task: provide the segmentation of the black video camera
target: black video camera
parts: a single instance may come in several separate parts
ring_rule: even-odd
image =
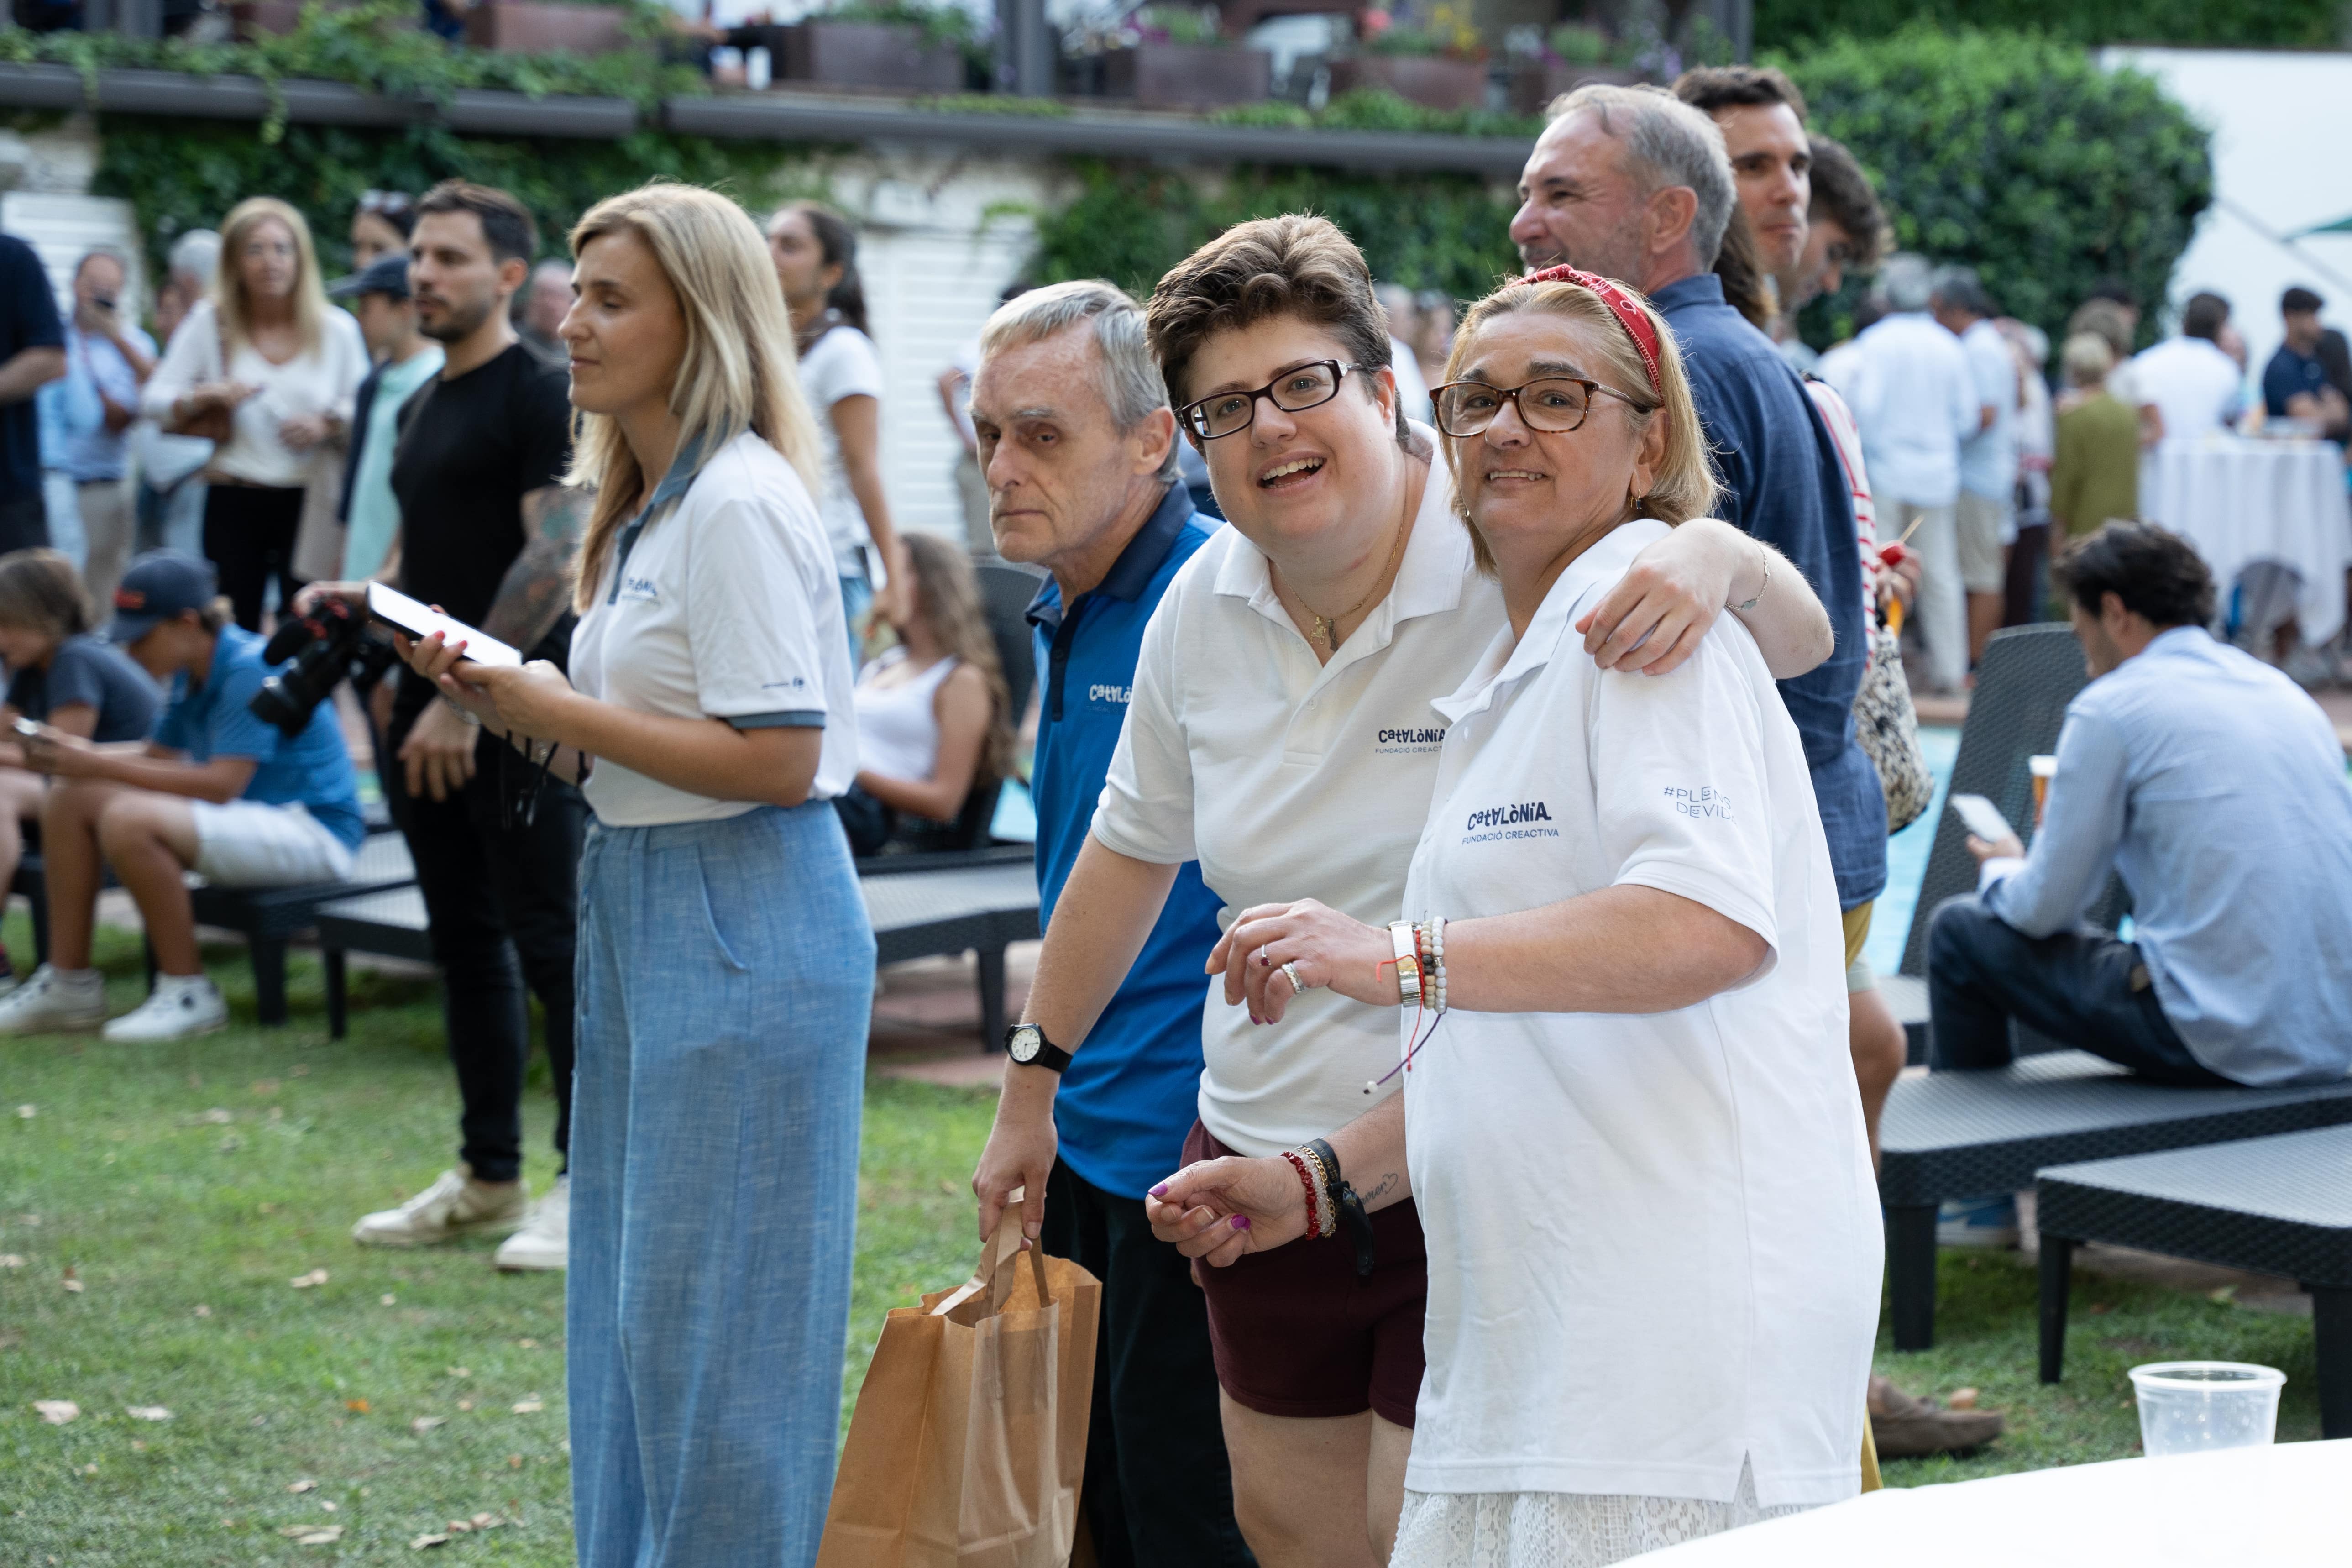
[[[309,615],[281,622],[264,648],[264,661],[274,666],[292,658],[292,667],[268,679],[249,704],[249,710],[290,737],[301,733],[318,706],[340,681],[349,678],[363,691],[376,685],[397,659],[391,644],[370,636],[364,619],[342,597],[322,596]]]

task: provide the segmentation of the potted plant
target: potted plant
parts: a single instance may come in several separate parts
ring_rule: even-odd
[[[521,53],[569,52],[584,55],[605,53],[626,47],[631,42],[625,26],[630,13],[625,5],[588,0],[583,3],[565,3],[562,0],[476,0],[464,9],[466,44],[474,47]]]
[[[909,92],[955,93],[966,89],[970,60],[979,58],[985,68],[984,48],[970,12],[953,4],[931,5],[903,0],[851,0],[791,26],[773,28],[770,46],[776,81],[800,86],[888,88]]]
[[[1106,40],[1096,58],[1073,72],[1075,80],[1100,95],[1153,108],[1202,108],[1263,100],[1270,93],[1272,57],[1265,51],[1244,48],[1220,32],[1215,12],[1172,5],[1152,5],[1138,9]]]
[[[1484,108],[1487,100],[1487,54],[1465,8],[1437,3],[1418,21],[1400,21],[1382,10],[1363,13],[1363,36],[1354,55],[1332,62],[1331,91],[1334,95],[1356,89],[1384,89],[1410,101],[1440,110]]]
[[[1643,79],[1630,65],[1631,49],[1597,26],[1567,22],[1543,33],[1532,27],[1517,30],[1513,40],[1507,92],[1512,111],[1525,115],[1539,115],[1551,101],[1588,81],[1629,85]]]

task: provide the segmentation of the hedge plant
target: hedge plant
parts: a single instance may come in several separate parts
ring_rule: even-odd
[[[1890,35],[1919,20],[1947,28],[2035,29],[2085,46],[2121,42],[2217,47],[2342,47],[2347,39],[2347,11],[2343,0],[1754,0],[1754,36],[1759,47],[1794,49],[1844,36],[1868,38]]]
[[[1892,218],[1897,243],[1939,261],[1974,266],[2004,311],[2041,326],[2056,342],[2067,316],[2103,277],[2125,279],[2147,306],[2140,331],[2150,338],[2169,277],[2213,194],[2207,132],[2142,72],[2102,69],[2084,49],[2042,36],[1968,31],[1949,35],[1923,23],[1876,41],[1839,40],[1817,51],[1780,58],[1810,100],[1812,126],[1847,144],[1871,176]],[[1814,306],[1803,322],[1810,342],[1840,336],[1862,284],[1851,279],[1844,294]]]
[[[822,179],[809,149],[640,132],[616,142],[460,137],[438,126],[381,131],[298,124],[288,126],[276,144],[264,144],[250,125],[110,115],[100,119],[102,150],[92,193],[131,200],[156,264],[161,265],[173,237],[190,227],[214,227],[237,201],[248,195],[276,195],[301,209],[314,232],[323,269],[335,274],[349,266],[348,228],[356,197],[366,189],[399,189],[419,194],[442,178],[459,176],[506,188],[528,205],[538,220],[543,252],[562,255],[566,230],[594,201],[656,177],[719,187],[758,211],[789,195],[821,193]]]

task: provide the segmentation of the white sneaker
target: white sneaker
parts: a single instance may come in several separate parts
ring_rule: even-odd
[[[103,975],[96,970],[64,972],[44,963],[22,984],[0,998],[0,1035],[16,1036],[98,1029],[107,1023]]]
[[[495,1267],[504,1271],[562,1271],[568,1264],[568,1213],[569,1176],[558,1176],[553,1185],[531,1209],[523,1226],[499,1247],[494,1258]]]
[[[208,977],[160,974],[149,997],[135,1010],[103,1026],[102,1037],[109,1041],[132,1043],[163,1041],[208,1034],[226,1027],[229,1017],[225,1001]]]
[[[375,1212],[362,1218],[352,1228],[352,1240],[362,1246],[413,1247],[438,1244],[478,1230],[511,1227],[524,1219],[529,1201],[528,1186],[521,1182],[497,1185],[475,1180],[469,1167],[463,1164],[443,1173],[433,1184],[395,1209]]]

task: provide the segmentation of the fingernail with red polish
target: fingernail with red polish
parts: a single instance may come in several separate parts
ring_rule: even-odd
[[[1245,1231],[1251,1228],[1251,1222],[1246,1215],[1237,1215],[1233,1216],[1230,1223],[1233,1229],[1239,1231]]]

